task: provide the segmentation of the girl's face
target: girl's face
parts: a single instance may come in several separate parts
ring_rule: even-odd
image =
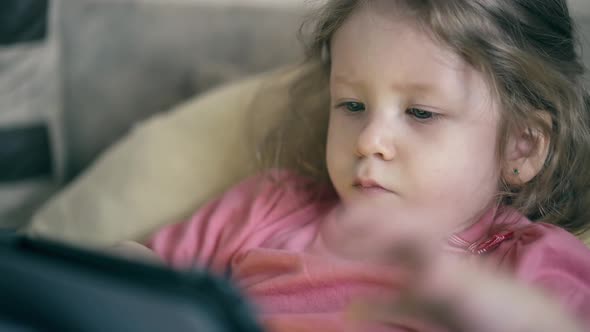
[[[482,75],[449,50],[436,43],[408,18],[395,17],[366,8],[357,10],[336,33],[331,43],[332,61],[330,82],[331,108],[327,146],[327,161],[330,177],[345,207],[362,202],[386,206],[391,217],[416,216],[419,222],[448,222],[450,228],[475,221],[493,201],[498,188],[500,172],[496,151],[499,110]]]

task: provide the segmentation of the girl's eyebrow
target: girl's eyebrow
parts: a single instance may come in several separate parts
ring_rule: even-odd
[[[399,83],[392,84],[392,89],[396,91],[409,91],[416,92],[416,91],[424,93],[430,93],[440,91],[440,88],[436,84],[425,82],[412,82],[407,81]]]
[[[406,82],[396,83],[392,84],[391,86],[394,91],[398,91],[409,92],[407,91],[426,93],[440,92],[440,89],[438,85],[430,82],[410,81],[404,81]],[[365,80],[356,80],[347,75],[333,75],[333,83],[337,84],[361,87],[365,86]]]
[[[332,76],[333,80],[332,83],[340,84],[343,85],[356,86],[361,87],[366,85],[364,80],[356,80],[350,77],[353,77],[349,75],[334,75]]]

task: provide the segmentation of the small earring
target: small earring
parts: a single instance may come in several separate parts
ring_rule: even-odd
[[[519,172],[518,168],[514,168],[513,170],[513,174],[517,176],[520,174],[520,170]]]

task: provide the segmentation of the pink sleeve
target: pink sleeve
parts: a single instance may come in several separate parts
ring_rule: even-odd
[[[515,271],[517,277],[527,282],[538,286],[543,289],[552,297],[561,303],[565,308],[578,317],[585,323],[586,329],[590,332],[590,251],[584,244],[571,234],[557,226],[541,223],[537,223],[526,227],[519,231],[515,239],[503,254],[503,262]]]
[[[165,227],[156,232],[146,244],[171,266],[178,268],[185,268],[197,265],[208,268],[217,273],[224,273],[232,258],[238,251],[257,246],[264,242],[273,235],[272,228],[268,226],[305,204],[310,199],[295,189],[296,184],[307,180],[296,176],[291,173],[275,171],[275,180],[270,178],[268,173],[254,176],[243,181],[225,193],[220,197],[201,208],[187,221]]]

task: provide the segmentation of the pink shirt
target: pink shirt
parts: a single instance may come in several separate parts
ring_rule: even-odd
[[[322,254],[315,241],[322,224],[330,222],[331,212],[338,202],[336,194],[327,189],[299,189],[312,181],[281,171],[281,181],[276,182],[262,175],[247,179],[198,211],[189,221],[163,228],[153,236],[147,245],[175,268],[205,267],[220,275],[229,275],[256,306],[262,324],[270,331],[341,331],[351,329],[344,316],[344,312],[352,299],[374,293],[394,290],[396,286],[396,275],[391,269],[337,258]],[[567,232],[555,226],[542,223],[533,223],[517,213],[494,218],[489,212],[481,221],[449,239],[449,244],[457,249],[458,254],[477,256],[482,254],[499,266],[508,267],[519,279],[542,286],[572,312],[590,324],[590,252],[583,243]]]

